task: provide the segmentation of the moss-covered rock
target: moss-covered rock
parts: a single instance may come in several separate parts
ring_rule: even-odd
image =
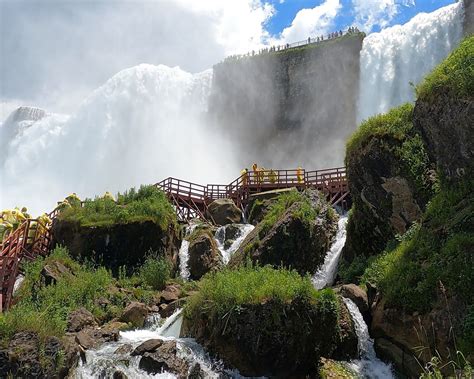
[[[398,234],[403,234],[412,223],[420,219],[423,210],[433,191],[434,180],[432,168],[422,138],[415,130],[412,123],[413,105],[406,104],[383,115],[376,116],[363,123],[347,143],[346,160],[347,172],[353,205],[347,228],[347,239],[343,254],[345,260],[351,261],[358,255],[369,256],[380,253],[388,242]]]
[[[138,222],[100,226],[83,226],[80,222],[57,219],[53,224],[53,245],[59,245],[67,247],[72,257],[81,260],[87,259],[111,269],[114,274],[118,274],[120,267],[126,267],[130,274],[133,269],[145,261],[147,253],[152,251],[158,256],[167,257],[174,271],[177,267],[177,260],[180,242],[174,227],[165,230],[158,224],[152,221]]]
[[[191,280],[198,280],[207,273],[212,270],[216,269],[222,265],[222,258],[214,237],[213,228],[203,226],[196,229],[189,238],[189,245],[188,252],[189,258],[188,263]]]
[[[204,278],[200,285],[200,290],[190,298],[186,307],[182,334],[194,337],[211,352],[221,358],[228,366],[238,368],[240,373],[247,376],[276,375],[283,377],[302,377],[316,374],[319,357],[336,355],[348,359],[357,355],[357,342],[352,321],[339,298],[330,290],[316,291],[308,278],[302,278],[295,271],[277,270],[267,267],[261,268],[243,267],[237,270],[223,270]]]
[[[249,259],[253,262],[263,265],[269,264],[275,267],[283,266],[297,270],[301,274],[316,272],[322,263],[337,230],[337,215],[321,194],[316,191],[307,191],[303,193],[293,190],[293,191],[281,194],[270,206],[262,220],[246,238],[229,262],[230,267],[236,267],[243,264]]]

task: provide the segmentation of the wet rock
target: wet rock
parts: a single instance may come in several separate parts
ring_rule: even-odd
[[[208,272],[218,267],[222,264],[220,253],[216,243],[212,234],[206,231],[204,231],[197,235],[193,234],[190,243],[188,251],[189,255],[188,265],[190,273],[190,279],[194,280],[198,280]]]
[[[148,315],[148,310],[145,304],[137,302],[131,302],[124,310],[119,320],[131,324],[136,327],[143,327],[145,320]]]
[[[93,348],[96,348],[103,344],[107,342],[113,342],[118,341],[119,337],[119,331],[115,329],[108,329],[104,328],[100,329],[91,329],[87,328],[82,330],[75,335],[75,341],[82,347],[86,350]]]
[[[107,323],[102,326],[102,329],[107,330],[116,330],[121,331],[129,329],[129,324],[115,320],[113,320]]]
[[[177,375],[180,378],[187,378],[189,367],[187,362],[177,356],[177,350],[176,341],[165,341],[154,353],[144,353],[139,363],[139,368],[151,374],[161,373],[163,370],[170,371]]]
[[[368,300],[366,292],[358,286],[354,284],[348,284],[341,286],[340,291],[342,296],[347,298],[353,301],[359,309],[362,314],[366,314],[369,310]]]
[[[121,371],[115,371],[112,377],[112,379],[128,379],[127,375]]]
[[[147,352],[152,352],[156,351],[159,347],[163,345],[164,341],[160,339],[150,339],[137,346],[131,354],[133,356],[142,355]]]
[[[393,364],[397,371],[402,372],[410,377],[419,377],[422,371],[420,366],[412,352],[407,352],[398,346],[386,339],[382,338],[377,338],[374,342],[374,347],[377,354],[383,360]]]
[[[177,300],[181,297],[182,292],[180,286],[176,284],[171,284],[173,285],[167,285],[163,291],[161,292],[161,296],[160,301],[166,303],[170,303]]]
[[[166,318],[172,315],[175,311],[183,306],[185,302],[183,299],[179,299],[169,304],[161,304],[160,307],[159,313],[161,317]]]
[[[343,301],[339,297],[339,314],[338,327],[339,341],[335,349],[330,357],[339,360],[349,360],[353,358],[358,356],[358,338],[355,330],[355,326],[349,311],[347,307]]]
[[[53,238],[53,245],[61,245],[68,248],[70,255],[74,258],[89,259],[111,269],[114,275],[118,275],[120,267],[132,268],[142,264],[148,251],[152,250],[160,257],[166,258],[172,265],[173,271],[177,269],[179,247],[181,242],[178,236],[178,231],[171,227],[165,230],[157,223],[152,221],[117,224],[110,226],[84,226],[77,222],[62,220],[58,218],[53,224],[52,230]]]
[[[242,219],[242,212],[235,204],[232,199],[217,199],[210,204],[208,208],[208,216],[218,225],[224,225],[236,223],[240,223]]]
[[[10,363],[10,367],[13,377],[36,378],[42,377],[44,375],[40,360],[40,352],[39,339],[37,334],[33,332],[19,332],[14,335],[10,341],[8,347],[8,358]]]
[[[72,275],[72,272],[68,268],[58,261],[54,261],[45,265],[42,270],[41,274],[45,281],[45,284],[48,285],[56,283],[60,278],[68,275]]]
[[[191,368],[187,377],[189,379],[205,379],[206,377],[206,376],[201,367],[199,363],[195,363]]]
[[[130,344],[125,344],[121,346],[114,351],[114,354],[120,355],[124,355],[129,353],[133,350],[133,346]]]
[[[81,330],[86,327],[94,327],[98,326],[96,321],[92,313],[85,309],[86,308],[80,308],[71,312],[68,317],[67,324],[67,332],[77,332]]]
[[[61,341],[63,350],[63,364],[64,368],[60,373],[60,377],[66,377],[69,371],[77,366],[80,356],[81,352],[81,348],[75,341],[75,335],[67,335],[62,337]]]

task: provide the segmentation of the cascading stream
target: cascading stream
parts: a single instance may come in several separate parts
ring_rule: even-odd
[[[219,227],[215,234],[215,239],[217,243],[218,247],[223,259],[224,264],[227,264],[232,256],[238,249],[244,240],[247,236],[255,227],[251,224],[232,224]],[[234,230],[234,235],[229,238],[228,234],[230,228],[234,229],[237,228],[237,231]]]
[[[194,231],[198,224],[192,223],[186,227],[185,231],[185,235],[182,241],[179,252],[179,263],[180,275],[183,279],[188,280],[190,274],[188,265],[189,255],[188,251],[189,249],[189,238]]]
[[[346,240],[346,227],[348,218],[347,215],[341,215],[338,222],[338,229],[335,240],[330,249],[326,254],[325,260],[322,266],[312,278],[312,281],[316,289],[321,289],[332,285],[335,277],[340,256]]]
[[[461,1],[428,14],[420,13],[404,25],[397,25],[369,35],[364,39],[363,46],[360,56],[360,78],[358,108],[358,123],[376,114],[385,112],[394,107],[415,99],[414,89],[410,83],[418,84],[422,79],[456,47],[462,37],[463,5]]]
[[[358,308],[352,300],[346,298],[342,298],[347,307],[351,315],[355,325],[356,332],[358,339],[358,344],[360,359],[351,361],[348,366],[364,378],[373,379],[387,379],[394,378],[394,376],[390,366],[381,361],[376,355],[373,344],[373,341],[370,337],[367,326]]]

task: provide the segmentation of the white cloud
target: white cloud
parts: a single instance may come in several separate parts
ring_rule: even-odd
[[[305,40],[309,37],[318,36],[322,34],[326,35],[329,32],[334,31],[334,21],[338,13],[342,6],[339,0],[325,0],[323,3],[313,8],[300,10],[296,15],[290,26],[284,29],[279,37],[278,41],[272,41],[275,43],[289,43],[301,40]]]
[[[379,26],[381,29],[387,27],[395,16],[399,13],[400,6],[410,7],[415,5],[415,0],[352,0],[355,16],[355,23],[358,27],[367,32],[371,32],[375,26]]]

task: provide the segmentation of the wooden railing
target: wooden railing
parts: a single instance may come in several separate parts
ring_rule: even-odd
[[[225,198],[233,199],[236,205],[243,208],[247,203],[251,194],[270,190],[296,187],[300,189],[309,188],[314,188],[324,193],[332,205],[337,205],[344,201],[349,194],[345,167],[311,171],[307,171],[303,169],[250,171],[242,175],[227,185],[211,184],[205,186],[169,177],[156,185],[166,193],[176,209],[178,217],[181,221],[189,221],[190,217],[197,217],[206,218],[207,206],[215,200]]]

